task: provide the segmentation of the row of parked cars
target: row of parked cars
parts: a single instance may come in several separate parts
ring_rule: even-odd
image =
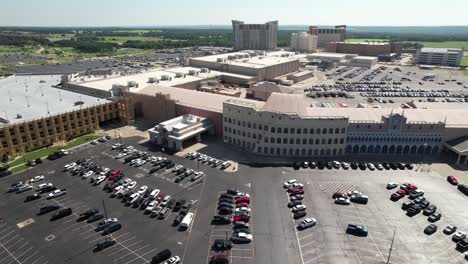
[[[424,234],[431,235],[437,231],[438,227],[435,223],[441,219],[442,215],[438,210],[437,206],[429,202],[424,196],[424,191],[416,187],[418,186],[408,183],[399,184],[395,182],[391,182],[387,184],[386,188],[390,190],[400,187],[396,192],[391,195],[391,200],[395,202],[404,197],[408,197],[409,200],[403,203],[401,207],[402,210],[406,211],[407,216],[414,216],[422,212],[423,215],[427,216],[427,220],[431,223],[424,230]],[[443,229],[443,233],[447,235],[452,235],[452,241],[457,242],[456,249],[463,253],[468,250],[468,241],[466,232],[458,231],[456,225],[450,224]],[[468,254],[464,256],[468,259]]]
[[[296,179],[292,179],[284,182],[283,187],[288,192],[289,196],[288,208],[290,208],[293,214],[293,219],[299,219],[307,215],[306,210],[306,206],[302,203],[304,196],[304,186],[301,182],[300,184]],[[295,227],[299,230],[304,230],[313,226],[317,225],[317,220],[314,218],[308,218],[310,217],[304,219]]]
[[[117,159],[125,158],[123,161],[131,166],[139,167],[147,163],[151,163],[151,167],[148,173],[152,174],[163,169],[170,170],[178,176],[174,180],[175,183],[179,183],[188,178],[190,182],[195,182],[200,180],[206,175],[201,171],[196,171],[192,169],[186,168],[184,166],[176,164],[171,160],[164,157],[151,156],[146,152],[141,151],[137,151],[133,146],[126,146],[122,144],[116,144],[112,146],[113,150],[119,151],[119,154],[114,157]]]
[[[59,189],[51,183],[43,183],[36,185],[35,184],[41,181],[44,181],[45,177],[42,175],[38,175],[24,182],[22,181],[14,183],[8,188],[7,193],[14,193],[18,194],[23,193],[30,191],[36,191],[32,194],[26,196],[24,202],[28,202],[40,199],[44,196],[49,200],[62,196],[66,194],[66,189]]]
[[[251,209],[250,205],[251,201],[251,196],[247,193],[241,192],[236,189],[228,189],[227,191],[219,195],[217,205],[218,215],[214,216],[211,224],[220,225],[224,225],[233,224],[233,232],[230,239],[216,239],[213,243],[211,249],[216,252],[216,255],[212,256],[209,263],[212,264],[225,264],[229,263],[227,254],[222,253],[232,249],[234,243],[238,244],[243,243],[252,243],[253,237],[249,224],[251,214]]]
[[[335,204],[346,205],[350,205],[351,202],[361,204],[367,204],[368,202],[368,196],[364,195],[360,192],[356,190],[347,193],[339,192],[337,192],[333,193],[332,198],[333,199]]]
[[[197,160],[202,163],[205,163],[210,166],[214,168],[218,167],[223,170],[226,169],[231,166],[231,162],[227,161],[220,160],[209,156],[208,155],[196,152],[191,152],[186,154],[186,158],[193,160]]]
[[[380,163],[362,162],[353,162],[347,163],[349,162],[329,161],[320,161],[316,162],[312,161],[311,162],[305,161],[299,162],[301,161],[296,161],[293,165],[293,169],[298,169],[302,168],[304,169],[309,168],[322,170],[326,168],[329,169],[339,169],[341,168],[345,170],[351,169],[355,170],[359,169],[364,170],[368,169],[372,171],[377,170],[404,170],[406,169],[411,170],[415,167],[409,163],[404,164],[399,162]]]

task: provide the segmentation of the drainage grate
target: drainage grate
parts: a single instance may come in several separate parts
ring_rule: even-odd
[[[55,239],[55,236],[54,235],[50,235],[46,237],[45,236],[45,240],[48,242],[53,241],[51,240]]]

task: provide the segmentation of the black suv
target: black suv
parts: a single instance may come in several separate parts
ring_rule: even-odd
[[[41,207],[38,214],[36,215],[41,215],[46,214],[53,211],[58,210],[60,207],[56,205],[47,205],[49,206]]]

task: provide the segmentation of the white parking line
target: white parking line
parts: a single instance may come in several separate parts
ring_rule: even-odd
[[[306,264],[312,262],[322,257],[322,255],[320,255],[311,259],[309,259],[305,262],[303,263]]]
[[[20,254],[17,258],[18,259],[22,256],[34,248],[32,247],[29,248],[25,251]]]
[[[41,256],[38,258],[32,263],[30,264],[35,264],[37,262],[44,257],[42,256]]]
[[[10,231],[8,234],[7,234],[1,237],[0,236],[0,240],[10,235],[10,234],[15,232],[15,230]]]
[[[96,235],[100,237],[102,237],[100,233],[95,233],[91,234],[87,236],[82,238],[83,239],[85,240]]]
[[[301,247],[305,247],[317,241],[314,241],[316,240],[312,241],[302,245],[299,246]]]
[[[116,259],[112,261],[117,261],[126,257],[127,256],[132,254],[132,252],[128,253],[117,259]],[[142,250],[144,248],[148,247],[149,245],[150,244],[146,245],[134,251],[135,252]]]
[[[153,249],[141,255],[142,256],[144,256],[156,250],[156,248]],[[136,258],[135,258],[123,264],[128,264],[140,258],[138,257]]]
[[[16,242],[9,246],[11,248],[12,247],[23,240],[24,240],[24,238],[20,238],[20,239],[16,241]]]
[[[35,252],[27,257],[27,258],[22,261],[24,263],[29,259],[34,256],[39,252],[37,251]]]
[[[11,238],[5,242],[2,243],[5,245],[9,242],[19,236],[17,235],[15,235],[15,236]]]
[[[315,248],[311,250],[304,253],[303,252],[303,256],[307,255],[308,254],[313,253],[317,250],[321,250],[321,248]]]
[[[20,247],[12,251],[12,253],[20,249],[29,244],[27,241],[25,244],[24,244]]]
[[[13,227],[9,226],[8,227],[1,231],[0,230],[0,235],[7,231],[8,230],[12,228]]]
[[[299,241],[309,237],[315,234],[312,233],[310,234],[309,234],[305,236],[301,237],[298,239]]]

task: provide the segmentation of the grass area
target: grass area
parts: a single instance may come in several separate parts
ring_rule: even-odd
[[[349,42],[385,42],[389,40],[387,39],[367,39],[361,38],[363,39],[347,39],[344,41]]]
[[[158,37],[153,37],[135,36],[113,36],[111,37],[105,37],[105,42],[122,43],[123,43],[130,40],[133,41],[158,41],[162,39]]]
[[[11,169],[11,172],[14,173],[18,173],[22,171],[27,169],[28,167],[27,168],[26,164],[22,164],[20,165],[15,167]]]
[[[24,165],[24,169],[25,167],[24,160],[28,161],[29,160],[34,160],[38,158],[42,158],[47,156],[61,149],[68,149],[84,144],[101,137],[100,135],[93,134],[89,134],[77,138],[73,140],[67,144],[63,146],[57,146],[42,148],[41,149],[26,153],[25,155],[18,158],[8,163],[11,167],[15,167],[11,170],[13,173],[16,168],[15,166],[21,167]]]
[[[426,47],[437,48],[461,48],[468,51],[468,41],[446,41],[444,42],[418,42]]]
[[[468,67],[468,57],[463,57],[461,62],[460,66]],[[467,75],[468,75],[468,71],[465,71],[464,74]]]

